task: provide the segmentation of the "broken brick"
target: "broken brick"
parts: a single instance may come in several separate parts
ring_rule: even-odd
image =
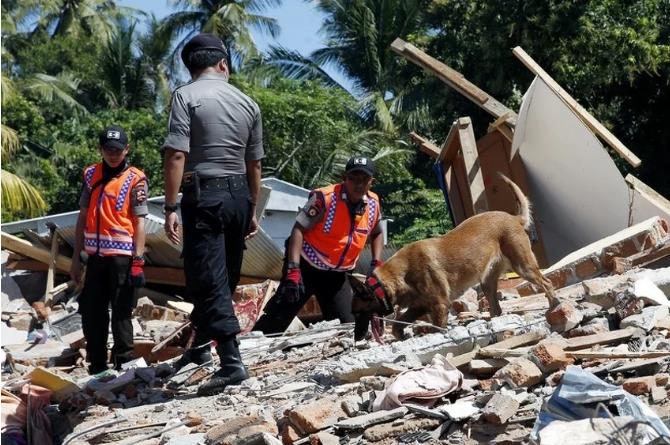
[[[559,332],[569,330],[577,326],[582,321],[583,317],[582,313],[578,310],[574,304],[569,302],[563,302],[546,313],[546,319],[553,329]]]
[[[652,389],[656,386],[655,376],[646,376],[642,377],[631,378],[624,381],[622,386],[624,390],[634,395],[650,394]]]
[[[547,341],[537,344],[531,351],[533,360],[544,373],[547,373],[562,369],[574,362],[574,359],[567,356],[562,348],[559,344],[552,342]]]
[[[339,420],[348,416],[342,409],[338,398],[331,397],[326,397],[294,408],[287,414],[291,423],[300,433],[305,434],[314,433],[330,426]]]

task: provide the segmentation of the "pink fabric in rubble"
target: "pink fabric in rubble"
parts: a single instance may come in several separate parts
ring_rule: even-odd
[[[376,396],[373,402],[373,411],[390,410],[402,406],[405,401],[431,407],[443,396],[461,388],[463,381],[463,374],[450,364],[443,356],[436,354],[429,366],[402,372],[387,382],[384,390],[376,392]]]

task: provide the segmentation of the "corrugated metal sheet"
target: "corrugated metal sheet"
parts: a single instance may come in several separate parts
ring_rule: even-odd
[[[244,259],[242,267],[242,275],[247,277],[280,279],[283,257],[283,252],[273,241],[265,231],[261,228],[256,236],[246,242],[247,248],[244,254]],[[146,239],[147,251],[146,255],[148,265],[179,268],[183,268],[183,261],[181,257],[181,246],[173,244],[166,236],[163,229],[163,220],[150,215],[145,224],[147,234]],[[74,246],[74,227],[58,228],[58,233],[70,246]]]

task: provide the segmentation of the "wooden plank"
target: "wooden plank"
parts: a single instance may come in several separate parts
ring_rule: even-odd
[[[536,295],[527,296],[516,299],[500,301],[500,305],[503,313],[514,313],[549,309],[549,304],[545,294],[538,294]]]
[[[666,357],[660,357],[654,358],[637,360],[627,363],[625,363],[620,366],[609,369],[607,373],[622,372],[626,372],[653,365],[657,365],[666,359]]]
[[[434,159],[437,159],[440,155],[440,148],[433,144],[433,143],[414,132],[410,132],[409,136],[413,143],[416,144],[421,151],[429,156]]]
[[[599,359],[604,358],[604,359],[627,358],[627,359],[634,358],[644,358],[644,359],[670,356],[670,351],[657,351],[635,352],[600,351],[593,351],[589,350],[585,351],[581,351],[566,352],[567,356],[579,359]]]
[[[627,339],[632,336],[634,332],[634,328],[627,328],[604,333],[578,337],[574,337],[567,340],[568,343],[564,349],[567,351],[572,351],[581,349],[600,344],[611,343]]]
[[[469,352],[453,357],[448,358],[449,362],[456,367],[461,367],[467,364],[478,356],[483,349],[495,350],[500,349],[512,349],[517,347],[536,343],[546,337],[545,333],[539,332],[530,332],[524,334],[518,335],[501,341],[482,349],[476,348]]]
[[[670,214],[670,201],[652,188],[644,183],[642,181],[631,174],[629,174],[625,177],[625,181],[636,191],[642,195],[651,203],[668,214]]]
[[[486,351],[492,351],[502,349],[513,349],[518,347],[527,345],[534,344],[546,337],[546,333],[534,331],[535,332],[531,332],[514,336],[483,348],[482,349],[486,355]]]
[[[474,213],[476,214],[488,211],[488,204],[485,191],[485,187],[477,149],[477,147],[471,120],[469,117],[463,117],[458,119],[457,124],[461,150],[465,164],[473,206]]]
[[[438,159],[442,163],[445,173],[449,170],[461,147],[459,139],[458,126],[457,121],[454,121],[442,146]]]
[[[48,269],[46,282],[45,301],[46,306],[51,304],[49,304],[53,297],[51,294],[51,292],[54,286],[55,274],[55,259],[58,254],[59,242],[58,240],[59,238],[55,225],[50,226],[51,237],[50,256],[48,265]]]
[[[466,79],[462,74],[401,39],[397,38],[391,45],[391,49],[398,54],[404,57],[429,72],[492,115],[497,118],[509,113],[506,123],[512,127],[516,125],[517,116],[515,112],[505,106],[490,95]]]
[[[519,46],[513,48],[513,54],[532,72],[545,82],[549,88],[557,94],[566,104],[584,123],[589,128],[600,137],[613,149],[630,164],[634,167],[638,167],[642,161],[633,153],[615,136],[573,98],[538,64]]]
[[[17,237],[4,232],[1,232],[0,240],[2,244],[2,248],[8,250],[18,253],[27,257],[35,259],[47,265],[50,263],[50,252],[44,248],[36,246],[27,241],[21,239]],[[54,262],[56,269],[68,273],[71,265],[71,259],[61,255],[56,255]]]

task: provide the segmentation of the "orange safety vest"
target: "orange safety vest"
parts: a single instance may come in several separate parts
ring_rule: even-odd
[[[130,193],[135,186],[142,181],[146,181],[146,177],[142,171],[134,167],[128,167],[122,172],[105,183],[102,182],[103,163],[99,163],[87,167],[84,171],[84,184],[90,193],[90,197],[84,233],[84,245],[86,253],[90,255],[110,256],[115,255],[132,256],[134,245],[133,239],[134,229],[132,213],[130,209],[131,204]]]
[[[303,240],[302,255],[308,262],[317,268],[327,270],[347,271],[355,268],[356,263],[369,235],[375,227],[380,217],[380,205],[378,196],[374,193],[368,192],[365,211],[360,215],[356,215],[353,221],[347,204],[342,195],[342,183],[315,190],[322,193],[325,203],[325,216],[313,227],[305,231]]]

